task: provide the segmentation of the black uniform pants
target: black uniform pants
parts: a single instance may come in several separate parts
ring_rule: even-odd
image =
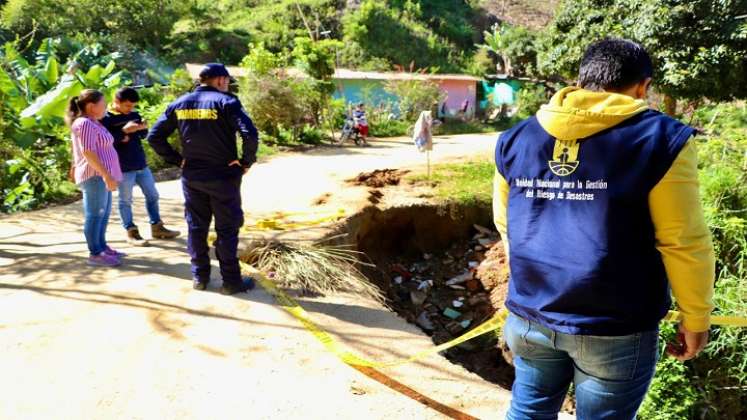
[[[244,224],[240,188],[242,176],[222,180],[202,181],[188,180],[182,177],[182,184],[185,201],[185,216],[188,227],[188,251],[191,257],[192,273],[194,278],[207,282],[210,277],[210,268],[209,247],[207,241],[212,217],[215,216],[215,230],[217,234],[215,245],[216,255],[219,261],[221,275],[224,283],[229,284],[238,284],[241,280],[241,274],[237,254],[239,228]]]

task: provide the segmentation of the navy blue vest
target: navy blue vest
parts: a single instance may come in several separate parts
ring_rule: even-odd
[[[500,134],[495,153],[497,168],[510,186],[507,215],[511,276],[506,306],[512,312],[562,333],[615,336],[654,330],[671,305],[668,282],[660,254],[655,247],[654,230],[648,206],[648,194],[666,173],[694,130],[675,120],[658,112],[649,110],[588,138],[577,141],[559,142],[542,128],[534,116]]]

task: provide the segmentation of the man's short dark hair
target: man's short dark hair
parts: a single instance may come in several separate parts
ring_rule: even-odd
[[[583,88],[596,91],[607,90],[619,90],[627,88],[647,78],[651,78],[653,74],[653,66],[649,55],[642,46],[630,40],[608,38],[595,42],[588,46],[581,61],[579,73],[578,84]]]
[[[128,87],[124,87],[116,92],[115,96],[118,101],[123,102],[129,102],[136,103],[140,100],[138,92],[134,88]]]

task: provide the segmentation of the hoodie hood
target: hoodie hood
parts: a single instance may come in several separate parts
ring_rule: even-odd
[[[560,140],[574,140],[586,138],[604,130],[617,125],[629,118],[647,110],[649,105],[643,100],[635,99],[626,95],[609,92],[595,92],[576,87],[566,87],[557,92],[551,99],[549,103],[542,106],[536,115],[539,123],[549,134]]]

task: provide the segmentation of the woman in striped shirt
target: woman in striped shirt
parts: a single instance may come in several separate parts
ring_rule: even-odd
[[[113,267],[120,265],[124,254],[114,250],[107,245],[105,236],[112,204],[112,191],[116,190],[122,177],[117,154],[113,146],[113,137],[99,121],[106,114],[106,100],[101,92],[87,88],[78,96],[71,99],[68,107],[66,121],[71,126],[74,163],[72,171],[75,182],[83,193],[83,204],[85,216],[84,231],[90,254],[88,261],[88,265]]]

